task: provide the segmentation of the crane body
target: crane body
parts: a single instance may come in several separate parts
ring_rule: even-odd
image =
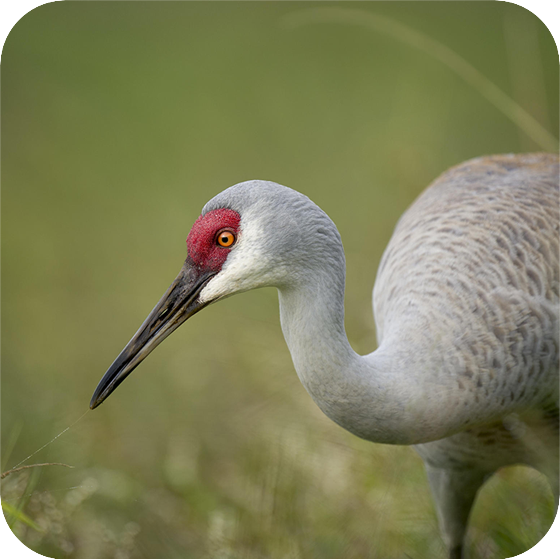
[[[187,238],[188,256],[180,274],[99,383],[90,406],[97,407],[155,347],[190,316],[219,299],[254,288],[272,286],[278,289],[282,330],[300,380],[320,409],[336,423],[358,436],[374,442],[413,445],[425,463],[445,543],[452,559],[464,558],[464,537],[472,504],[482,483],[500,467],[521,462],[545,472],[558,502],[559,236],[558,157],[547,153],[476,158],[446,172],[427,189],[401,217],[380,264],[372,296],[379,348],[367,356],[358,355],[349,344],[344,325],[345,256],[338,230],[328,216],[305,196],[287,187],[265,181],[249,181],[230,187],[207,203]]]

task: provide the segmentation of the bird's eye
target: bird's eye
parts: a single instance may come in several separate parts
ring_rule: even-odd
[[[234,234],[231,231],[225,230],[218,233],[217,240],[217,244],[222,247],[229,247],[233,245],[236,239]]]

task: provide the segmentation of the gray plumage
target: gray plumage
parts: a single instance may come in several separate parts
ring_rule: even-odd
[[[461,546],[471,505],[482,482],[500,467],[520,463],[542,470],[548,477],[558,501],[558,404],[559,226],[558,157],[544,153],[519,156],[498,156],[471,160],[447,172],[428,188],[402,217],[384,254],[374,292],[374,305],[380,341],[413,335],[416,366],[430,366],[432,382],[446,386],[446,398],[440,404],[454,425],[446,438],[415,446],[426,465],[446,543],[453,549]]]
[[[350,347],[344,329],[344,254],[338,230],[326,214],[304,195],[271,182],[248,181],[225,190],[208,203],[202,212],[229,207],[241,215],[241,238],[220,272],[201,293],[201,299],[211,301],[255,287],[274,286],[279,290],[282,329],[300,379],[316,403],[333,420],[356,435],[375,442],[414,445],[425,462],[444,537],[452,557],[461,557],[467,518],[477,491],[485,479],[503,465],[524,463],[544,471],[558,497],[558,347],[559,295],[558,258],[559,223],[558,156],[545,154],[491,156],[472,160],[443,173],[402,216],[382,259],[374,290],[374,310],[380,347],[370,355],[360,357]]]
[[[278,288],[282,330],[300,380],[320,409],[336,423],[358,436],[374,442],[414,445],[425,463],[443,535],[452,559],[461,559],[468,516],[475,497],[484,480],[502,466],[521,462],[545,472],[558,501],[559,237],[559,163],[556,155],[532,154],[478,158],[447,171],[428,188],[401,218],[380,264],[373,295],[379,345],[373,353],[361,357],[350,346],[344,328],[345,257],[339,233],[330,218],[306,196],[273,182],[249,181],[234,186],[217,195],[204,208],[186,240],[189,254],[176,279],[101,379],[89,405],[96,409],[154,348],[183,323],[206,306],[228,296],[254,288],[272,286]]]

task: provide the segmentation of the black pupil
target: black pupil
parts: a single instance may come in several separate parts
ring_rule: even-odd
[[[222,236],[222,241],[224,244],[228,242],[229,238],[225,235]]]

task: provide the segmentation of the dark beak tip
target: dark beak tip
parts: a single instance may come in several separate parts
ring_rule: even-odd
[[[98,407],[103,401],[104,400],[99,397],[99,395],[94,393],[89,404],[89,408],[92,410]]]
[[[154,308],[138,331],[108,369],[95,390],[88,407],[93,410],[106,400],[124,380],[145,358],[153,349],[188,318],[206,306],[209,303],[201,303],[197,298],[203,288],[216,273],[215,271],[202,271],[192,267],[187,258],[181,271],[162,298]],[[144,350],[149,342],[148,350]]]

